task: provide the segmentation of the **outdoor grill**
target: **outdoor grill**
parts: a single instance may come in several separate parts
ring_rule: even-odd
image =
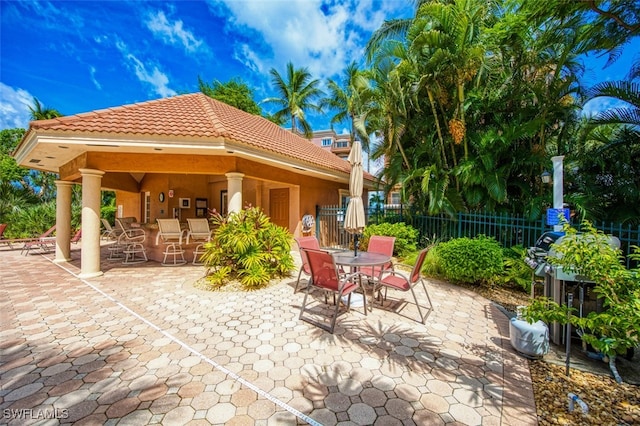
[[[544,278],[543,284],[544,296],[550,298],[558,304],[569,304],[576,309],[579,316],[583,316],[593,311],[602,312],[602,302],[593,291],[594,283],[579,275],[565,271],[560,267],[551,265],[548,260],[557,256],[553,248],[553,244],[560,244],[565,237],[563,232],[545,232],[539,237],[534,246],[527,250],[525,261],[533,270],[533,276],[531,293],[532,299],[535,295],[536,276]],[[550,339],[554,344],[559,344],[565,340],[564,331],[557,323],[549,324]],[[617,237],[609,236],[609,244],[615,247],[620,247],[620,242]],[[585,236],[578,234],[575,238],[584,238]]]

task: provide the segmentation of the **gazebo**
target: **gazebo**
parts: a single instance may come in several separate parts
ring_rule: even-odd
[[[71,188],[76,184],[82,184],[82,223],[81,276],[86,277],[101,275],[100,256],[100,225],[101,189],[115,190],[118,217],[133,216],[143,223],[153,223],[159,218],[204,217],[212,207],[223,213],[237,211],[249,204],[263,208],[275,223],[284,226],[294,234],[301,233],[301,219],[306,214],[313,214],[317,205],[340,204],[348,195],[350,164],[333,154],[259,116],[249,114],[199,93],[194,93],[47,120],[33,121],[13,155],[21,166],[58,174],[56,222],[57,227],[56,262],[70,261]],[[375,178],[366,172],[364,178],[365,191],[374,188]]]

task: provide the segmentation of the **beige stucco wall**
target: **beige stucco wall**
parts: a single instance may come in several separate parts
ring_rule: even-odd
[[[291,170],[278,168],[242,158],[226,157],[227,162],[222,162],[220,158],[204,158],[194,157],[195,163],[182,163],[184,156],[174,158],[168,156],[160,162],[149,166],[154,172],[136,174],[126,174],[119,171],[107,172],[104,179],[111,187],[116,186],[116,204],[122,207],[122,216],[135,216],[140,221],[143,217],[144,192],[150,192],[150,222],[154,223],[157,218],[173,218],[173,208],[180,208],[180,198],[189,198],[190,208],[180,209],[180,217],[183,222],[190,217],[196,217],[196,198],[203,198],[207,200],[207,207],[221,212],[221,192],[227,189],[227,179],[224,173],[231,171],[244,174],[242,182],[243,190],[243,207],[249,204],[260,207],[269,215],[269,190],[288,187],[290,200],[289,219],[289,230],[296,235],[300,235],[301,219],[305,214],[315,214],[317,205],[338,205],[340,201],[340,189],[345,194],[348,190],[348,183],[340,183],[307,175]],[[166,173],[159,172],[163,163],[173,170]],[[160,202],[158,196],[161,191],[165,194],[165,202]],[[178,166],[185,171],[178,173],[174,171]],[[208,165],[213,169],[208,173],[204,172]],[[101,160],[105,158],[94,156],[92,160]],[[142,167],[138,160],[135,164],[138,169]],[[169,197],[172,190],[174,197]],[[113,163],[107,162],[105,166]],[[365,192],[363,199],[367,197]]]

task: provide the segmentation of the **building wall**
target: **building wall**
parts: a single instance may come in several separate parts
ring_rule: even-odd
[[[196,198],[203,198],[207,200],[207,207],[222,212],[221,193],[227,189],[227,178],[223,175],[146,173],[141,179],[139,185],[139,192],[133,192],[120,190],[116,190],[116,205],[121,207],[122,216],[132,216],[141,222],[144,216],[144,193],[150,192],[150,223],[155,223],[157,218],[172,218],[174,209],[178,209],[181,222],[190,217],[196,217]],[[315,215],[317,205],[335,205],[340,203],[340,194],[348,191],[348,183],[338,183],[280,169],[245,160],[239,159],[237,165],[237,171],[245,174],[243,181],[243,207],[249,204],[261,208],[269,215],[269,190],[277,188],[289,188],[290,205],[289,214],[289,231],[296,235],[300,235],[302,217],[306,214]],[[189,198],[190,208],[180,208],[180,198]],[[159,195],[163,191],[165,195],[164,201],[160,202]]]

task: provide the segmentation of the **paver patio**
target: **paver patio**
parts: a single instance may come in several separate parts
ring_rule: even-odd
[[[21,256],[19,250],[0,250],[0,311],[2,326],[0,332],[0,424],[173,424],[278,425],[296,424],[349,425],[421,425],[442,424],[525,425],[537,423],[530,375],[525,360],[514,353],[509,343],[507,317],[487,300],[466,289],[431,281],[430,292],[435,307],[424,326],[413,319],[418,315],[409,304],[399,314],[376,307],[366,318],[359,307],[339,316],[334,336],[297,318],[304,293],[292,293],[297,274],[263,290],[246,293],[205,292],[192,286],[205,270],[200,266],[163,267],[154,261],[134,266],[103,260],[103,276],[86,280],[78,279],[80,251],[72,251],[73,261],[59,265],[52,263],[53,254]],[[404,292],[390,297],[406,297]]]

